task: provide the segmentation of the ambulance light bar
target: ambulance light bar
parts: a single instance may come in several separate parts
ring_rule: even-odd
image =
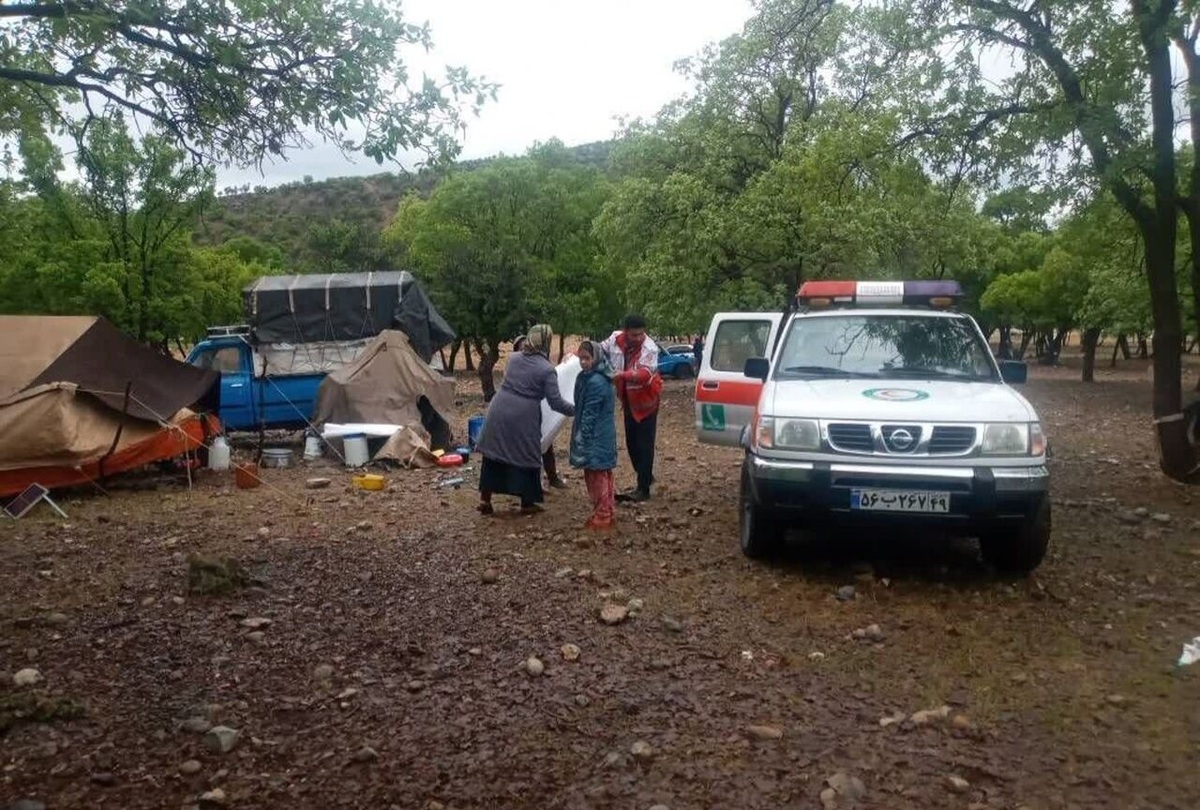
[[[809,307],[827,307],[835,305],[867,306],[914,305],[942,308],[950,308],[963,293],[958,281],[938,281],[808,281],[801,285],[797,298],[799,304]]]

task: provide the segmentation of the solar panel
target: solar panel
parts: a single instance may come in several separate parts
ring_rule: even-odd
[[[40,484],[33,483],[14,498],[4,509],[5,513],[15,519],[20,519],[32,510],[39,502],[44,501],[64,519],[68,517],[49,497],[49,490]]]

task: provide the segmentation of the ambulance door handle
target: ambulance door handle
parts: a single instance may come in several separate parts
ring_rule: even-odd
[[[719,389],[719,382],[715,381],[706,381],[701,383],[701,387],[705,390],[714,391]]]

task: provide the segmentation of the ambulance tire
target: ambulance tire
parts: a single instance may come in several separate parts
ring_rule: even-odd
[[[1041,564],[1047,552],[1052,530],[1051,501],[1047,496],[1030,517],[1019,525],[1003,532],[987,533],[980,537],[981,554],[984,560],[1005,575],[1027,576]]]
[[[755,502],[748,471],[742,470],[739,504],[739,530],[741,550],[746,557],[753,559],[769,559],[778,555],[782,548],[785,535],[785,527],[772,515]]]

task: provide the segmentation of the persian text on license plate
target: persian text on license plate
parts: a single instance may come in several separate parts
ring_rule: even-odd
[[[856,510],[931,513],[948,513],[950,509],[950,494],[941,492],[913,491],[881,489],[856,489],[851,492],[851,509]]]

